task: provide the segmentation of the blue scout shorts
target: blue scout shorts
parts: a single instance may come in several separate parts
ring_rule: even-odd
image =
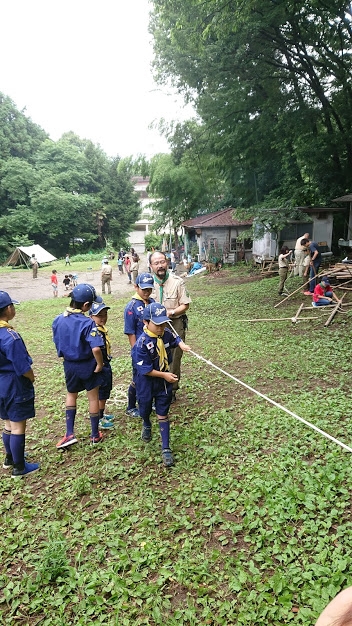
[[[17,376],[15,373],[1,374],[0,395],[0,417],[4,420],[9,420],[13,422],[20,422],[35,417],[34,398],[35,396],[33,383],[27,378],[23,376]]]
[[[99,386],[103,381],[103,376],[101,372],[97,373],[93,373],[96,366],[95,358],[84,361],[68,361],[64,360],[64,369],[67,391],[70,393],[78,393],[84,390],[89,391]]]
[[[103,380],[99,388],[99,400],[106,400],[110,398],[110,393],[112,389],[112,372],[110,364],[104,364],[103,371],[102,369]]]
[[[168,383],[163,379],[140,374],[137,373],[136,380],[136,391],[138,399],[139,412],[142,418],[150,416],[152,409],[152,403],[154,398],[157,415],[164,416],[168,415],[172,397],[172,383]]]

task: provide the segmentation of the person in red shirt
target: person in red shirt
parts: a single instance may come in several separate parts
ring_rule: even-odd
[[[131,265],[131,261],[127,254],[124,258],[124,263],[127,275],[128,275],[128,284],[131,284],[132,282]]]
[[[53,295],[54,297],[58,297],[58,285],[57,270],[53,269],[52,271],[51,278],[51,283],[53,291]]]
[[[340,301],[337,297],[335,293],[333,293],[328,277],[323,276],[319,284],[314,288],[312,305],[316,307],[319,306],[324,306],[333,304],[334,300],[338,303]]]

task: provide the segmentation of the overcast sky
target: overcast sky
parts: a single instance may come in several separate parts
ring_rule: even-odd
[[[19,109],[26,107],[26,114],[56,141],[63,133],[71,130],[80,136],[99,144],[109,156],[126,156],[141,153],[149,155],[168,150],[166,142],[156,131],[147,130],[150,123],[163,117],[167,120],[186,119],[192,115],[191,109],[184,110],[182,99],[159,88],[153,82],[150,65],[152,58],[151,37],[148,32],[148,0],[50,0],[2,0],[0,4],[2,24],[0,42],[1,65],[0,78],[0,91],[10,97]]]

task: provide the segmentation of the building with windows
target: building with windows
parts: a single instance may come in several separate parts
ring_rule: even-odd
[[[242,260],[250,261],[253,257],[257,259],[273,259],[277,257],[279,248],[286,244],[291,250],[295,248],[296,239],[308,232],[312,240],[319,244],[322,252],[331,252],[333,236],[333,218],[335,213],[343,211],[343,209],[335,207],[307,207],[299,209],[308,217],[302,220],[291,221],[284,227],[277,238],[275,234],[269,231],[260,239],[243,238],[243,234],[253,225],[253,220],[242,221],[236,220],[233,216],[235,209],[229,208],[199,216],[186,221],[182,225],[185,236],[185,251],[193,256],[197,255],[200,260],[221,260],[225,263],[235,263]]]
[[[233,263],[243,260],[248,260],[252,258],[252,242],[249,238],[243,240],[239,238],[240,234],[247,230],[252,226],[253,220],[237,220],[233,218],[234,208],[227,208],[216,212],[210,213],[193,218],[182,223],[184,231],[185,245],[185,253],[191,253],[194,258],[194,250],[198,249],[197,255],[200,260],[206,260],[212,262],[221,260],[226,263]]]
[[[326,252],[331,251],[333,235],[333,218],[334,214],[343,210],[336,207],[299,207],[299,210],[307,215],[307,220],[292,220],[282,229],[277,239],[275,234],[268,231],[263,238],[253,240],[253,253],[254,257],[259,257],[263,259],[273,259],[278,255],[278,251],[284,244],[290,249],[294,249],[296,240],[305,233],[309,233],[312,241],[315,241],[319,245],[322,252]]]
[[[134,189],[138,194],[141,207],[141,214],[139,220],[134,224],[133,229],[130,233],[128,239],[131,247],[133,247],[136,251],[140,253],[145,251],[145,246],[144,241],[145,235],[152,231],[154,223],[153,215],[153,211],[151,206],[154,200],[148,196],[147,189],[149,182],[149,177],[135,176],[132,179],[134,185]]]

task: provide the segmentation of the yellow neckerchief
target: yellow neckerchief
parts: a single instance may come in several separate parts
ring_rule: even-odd
[[[7,321],[1,320],[0,321],[0,327],[4,327],[12,329],[14,329]]]
[[[108,335],[108,331],[106,327],[102,325],[97,325],[97,330],[104,334],[105,338],[105,342],[107,354],[108,357],[111,358],[111,343],[110,339]]]
[[[64,316],[68,316],[68,315],[76,313],[80,313],[84,315],[84,312],[80,309],[75,309],[71,307],[67,307],[65,312],[63,314]]]
[[[142,297],[138,294],[137,293],[134,295],[134,299],[137,300],[139,300],[143,302],[145,302]]]
[[[144,331],[148,336],[153,338],[157,338],[157,351],[159,358],[159,365],[160,371],[169,371],[169,367],[167,355],[164,342],[161,336],[157,335],[149,330],[148,330],[147,326],[144,326]]]

